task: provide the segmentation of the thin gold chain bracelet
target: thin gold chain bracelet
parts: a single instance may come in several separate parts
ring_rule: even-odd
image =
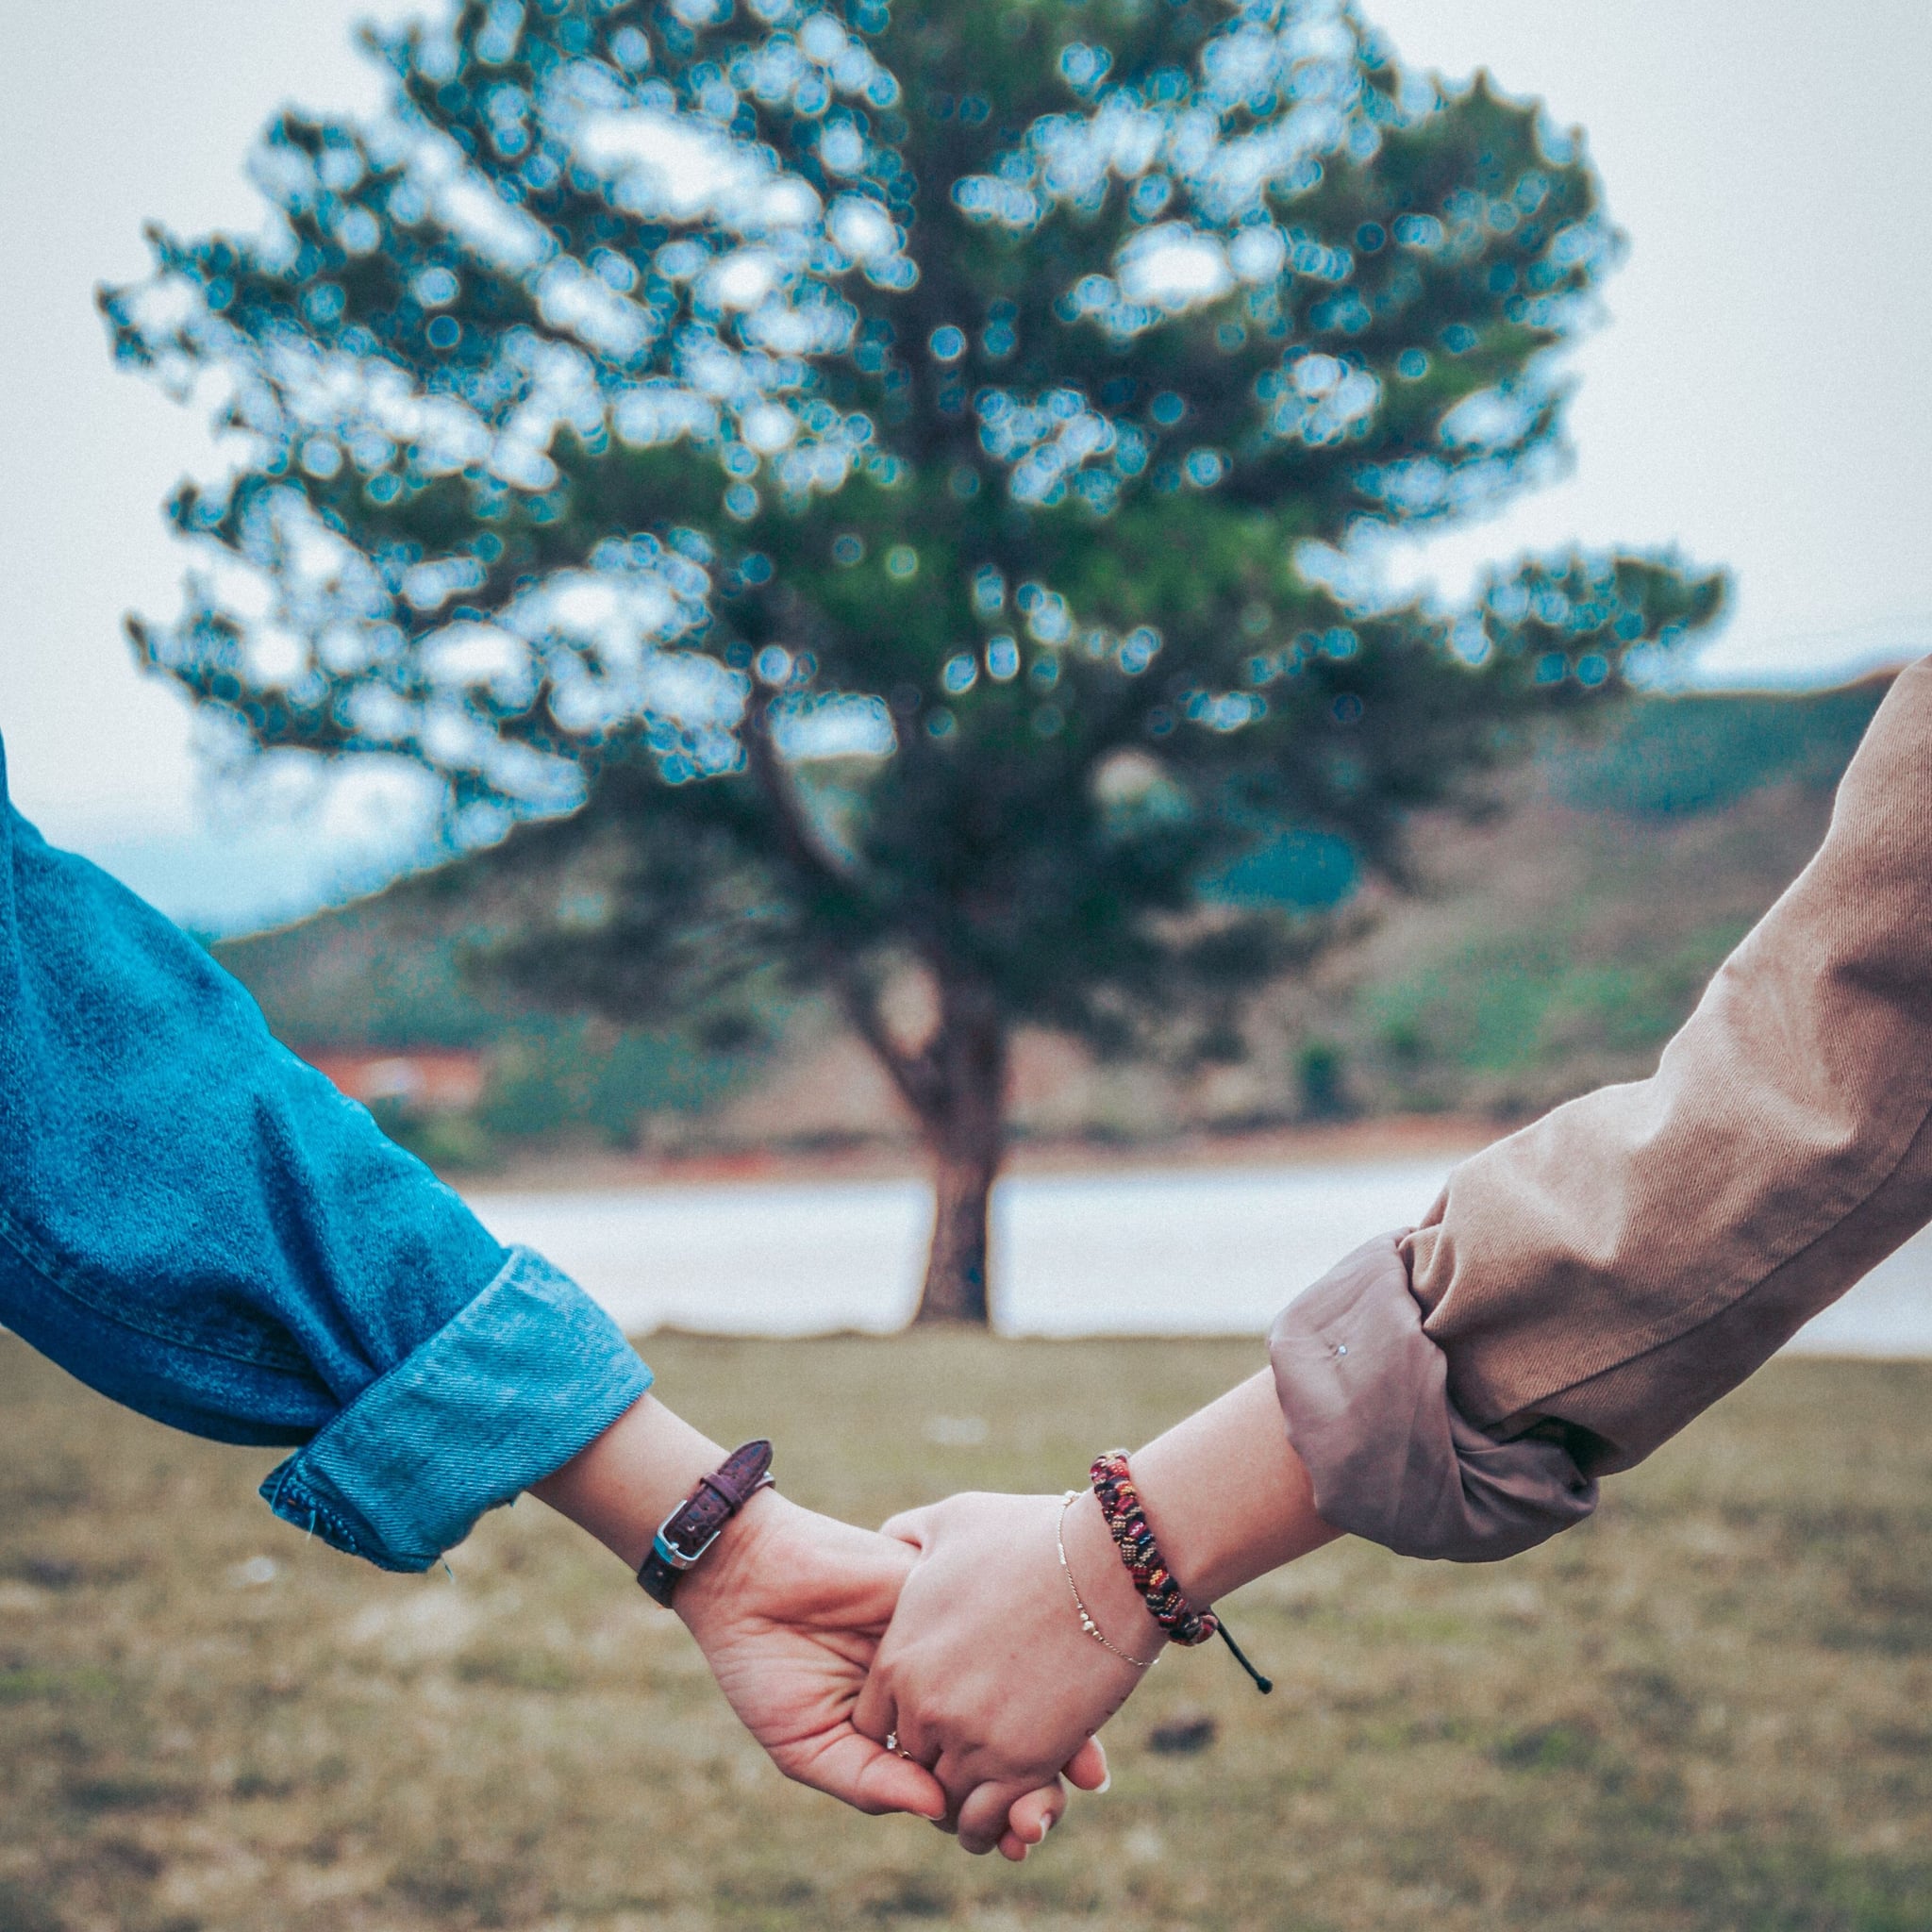
[[[1153,1659],[1137,1658],[1115,1644],[1101,1630],[1085,1605],[1073,1574],[1064,1544],[1064,1522],[1067,1509],[1087,1491],[1070,1491],[1064,1494],[1060,1511],[1056,1521],[1056,1540],[1058,1558],[1084,1631],[1110,1653],[1139,1670],[1147,1670],[1159,1660],[1158,1653]]]

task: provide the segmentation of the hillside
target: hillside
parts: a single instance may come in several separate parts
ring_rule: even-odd
[[[1131,1141],[1356,1113],[1473,1111],[1511,1119],[1608,1079],[1642,1076],[1726,951],[1801,868],[1824,832],[1833,787],[1886,687],[1879,679],[1820,694],[1663,696],[1632,703],[1594,742],[1553,736],[1502,791],[1497,814],[1480,824],[1419,824],[1416,891],[1356,891],[1350,857],[1331,841],[1287,829],[1215,883],[1227,898],[1301,908],[1336,905],[1357,935],[1326,957],[1311,981],[1271,988],[1257,1001],[1236,1062],[1189,1069],[1133,1062],[1099,1066],[1061,1041],[1023,1037],[1016,1060],[1015,1120],[1023,1136]],[[477,991],[464,973],[464,955],[513,914],[469,860],[282,930],[219,945],[218,957],[252,989],[280,1034],[306,1051],[462,1048],[483,1057],[485,1098],[468,1116],[413,1121],[392,1107],[391,1124],[447,1164],[486,1162],[559,1138],[659,1150],[897,1141],[907,1131],[882,1078],[825,1010],[809,1002],[769,1011],[766,1041],[730,1053],[704,1045],[698,1032],[654,1033],[522,1012]]]

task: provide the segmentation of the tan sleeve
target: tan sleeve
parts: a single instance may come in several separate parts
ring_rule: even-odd
[[[1327,1524],[1408,1556],[1467,1562],[1498,1560],[1539,1543],[1592,1513],[1598,1485],[1581,1470],[1567,1441],[1524,1434],[1500,1441],[1470,1423],[1447,1397],[1445,1355],[1425,1337],[1396,1233],[1366,1242],[1289,1306],[1270,1333],[1270,1359],[1289,1438],[1310,1476],[1317,1511]]]
[[[1649,1081],[1599,1090],[1460,1165],[1419,1228],[1370,1242],[1286,1308],[1271,1335],[1271,1358],[1291,1440],[1310,1472],[1319,1510],[1330,1523],[1408,1554],[1486,1561],[1531,1545],[1591,1513],[1598,1475],[1631,1466],[1751,1373],[1803,1324],[1932,1218],[1932,658],[1898,678],[1841,783],[1828,836],[1810,865],[1723,966]]]
[[[1425,1335],[1445,1353],[1449,1396],[1468,1420],[1503,1436],[1554,1419],[1595,1438],[1583,1461],[1591,1474],[1630,1466],[1750,1373],[1807,1321],[1932,1217],[1932,658],[1899,676],[1841,782],[1828,835],[1812,862],[1723,966],[1650,1080],[1588,1094],[1464,1163],[1404,1247]]]

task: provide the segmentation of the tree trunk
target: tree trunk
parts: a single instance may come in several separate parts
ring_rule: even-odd
[[[935,1213],[927,1267],[915,1323],[989,1325],[989,1206],[1005,1151],[1004,1112],[1007,1062],[1007,1039],[995,996],[985,989],[956,984],[941,985],[939,1027],[924,1057],[932,1078],[919,1115],[935,1162]]]
[[[934,1224],[921,1301],[914,1320],[918,1324],[958,1324],[986,1326],[991,1319],[988,1287],[989,1200],[999,1164],[997,1154],[976,1156],[949,1149],[936,1150]]]
[[[880,1009],[877,986],[860,964],[829,947],[822,959],[827,976],[858,1035],[877,1058],[918,1120],[935,1162],[935,1216],[925,1277],[914,1323],[990,1325],[988,1207],[1005,1152],[1004,1113],[1008,1059],[1006,1024],[995,991],[929,954],[925,961],[938,986],[939,1017],[932,1038],[915,1050],[899,1041]],[[792,865],[820,891],[851,891],[850,864],[817,833],[774,745],[772,708],[769,703],[747,709],[743,739],[750,770],[774,814],[782,850]]]

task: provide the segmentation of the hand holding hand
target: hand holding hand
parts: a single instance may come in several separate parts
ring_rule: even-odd
[[[945,1793],[924,1768],[855,1729],[852,1720],[858,1694],[916,1555],[906,1543],[818,1515],[769,1490],[753,1496],[675,1589],[675,1609],[691,1629],[733,1708],[785,1774],[870,1812],[906,1810],[939,1822],[948,1813]],[[542,1499],[595,1537],[635,1572],[659,1522],[724,1456],[719,1447],[648,1394],[570,1461],[532,1487]],[[1009,1857],[1041,1839],[1065,1803],[1065,1791],[1051,1772],[1014,1803]]]
[[[903,1541],[844,1524],[768,1493],[747,1507],[733,1535],[679,1585],[675,1605],[737,1715],[786,1775],[869,1812],[908,1811],[939,1822],[949,1809],[942,1788],[915,1758],[861,1734],[853,1724],[854,1708],[916,1554]],[[1052,1772],[1006,1795],[1000,1841],[1007,1856],[1017,1860],[1044,1837],[1066,1805],[1065,1789]],[[1105,1779],[1105,1761],[1096,1745],[1081,1757],[1072,1772],[1091,1789]]]
[[[675,1609],[694,1636],[733,1708],[785,1774],[870,1812],[904,1810],[940,1822],[951,1817],[947,1793],[910,1747],[886,1749],[891,1724],[860,1730],[854,1721],[880,1641],[919,1554],[909,1543],[820,1516],[768,1490],[753,1497],[675,1590]],[[607,1545],[633,1571],[648,1550],[656,1525],[723,1457],[719,1447],[647,1394],[576,1457],[532,1488],[538,1495]],[[1105,1755],[1078,1736],[1038,1777],[1008,1787],[992,1832],[1006,1857],[1022,1858],[1063,1810],[1067,1797],[1058,1769],[1089,1790],[1105,1782]]]
[[[1062,1766],[1082,1785],[1106,1768],[1091,1736],[1125,1701],[1146,1674],[1133,1659],[1151,1664],[1166,1641],[1127,1577],[1091,1492],[1064,1509],[1060,1496],[1016,1496],[972,1492],[894,1517],[884,1529],[919,1554],[854,1715],[858,1731],[878,1740],[891,1735],[943,1786],[964,1848],[977,1854],[1007,1843],[1008,1811]],[[1085,1630],[1069,1584],[1070,1574],[1093,1623],[1113,1649]]]

